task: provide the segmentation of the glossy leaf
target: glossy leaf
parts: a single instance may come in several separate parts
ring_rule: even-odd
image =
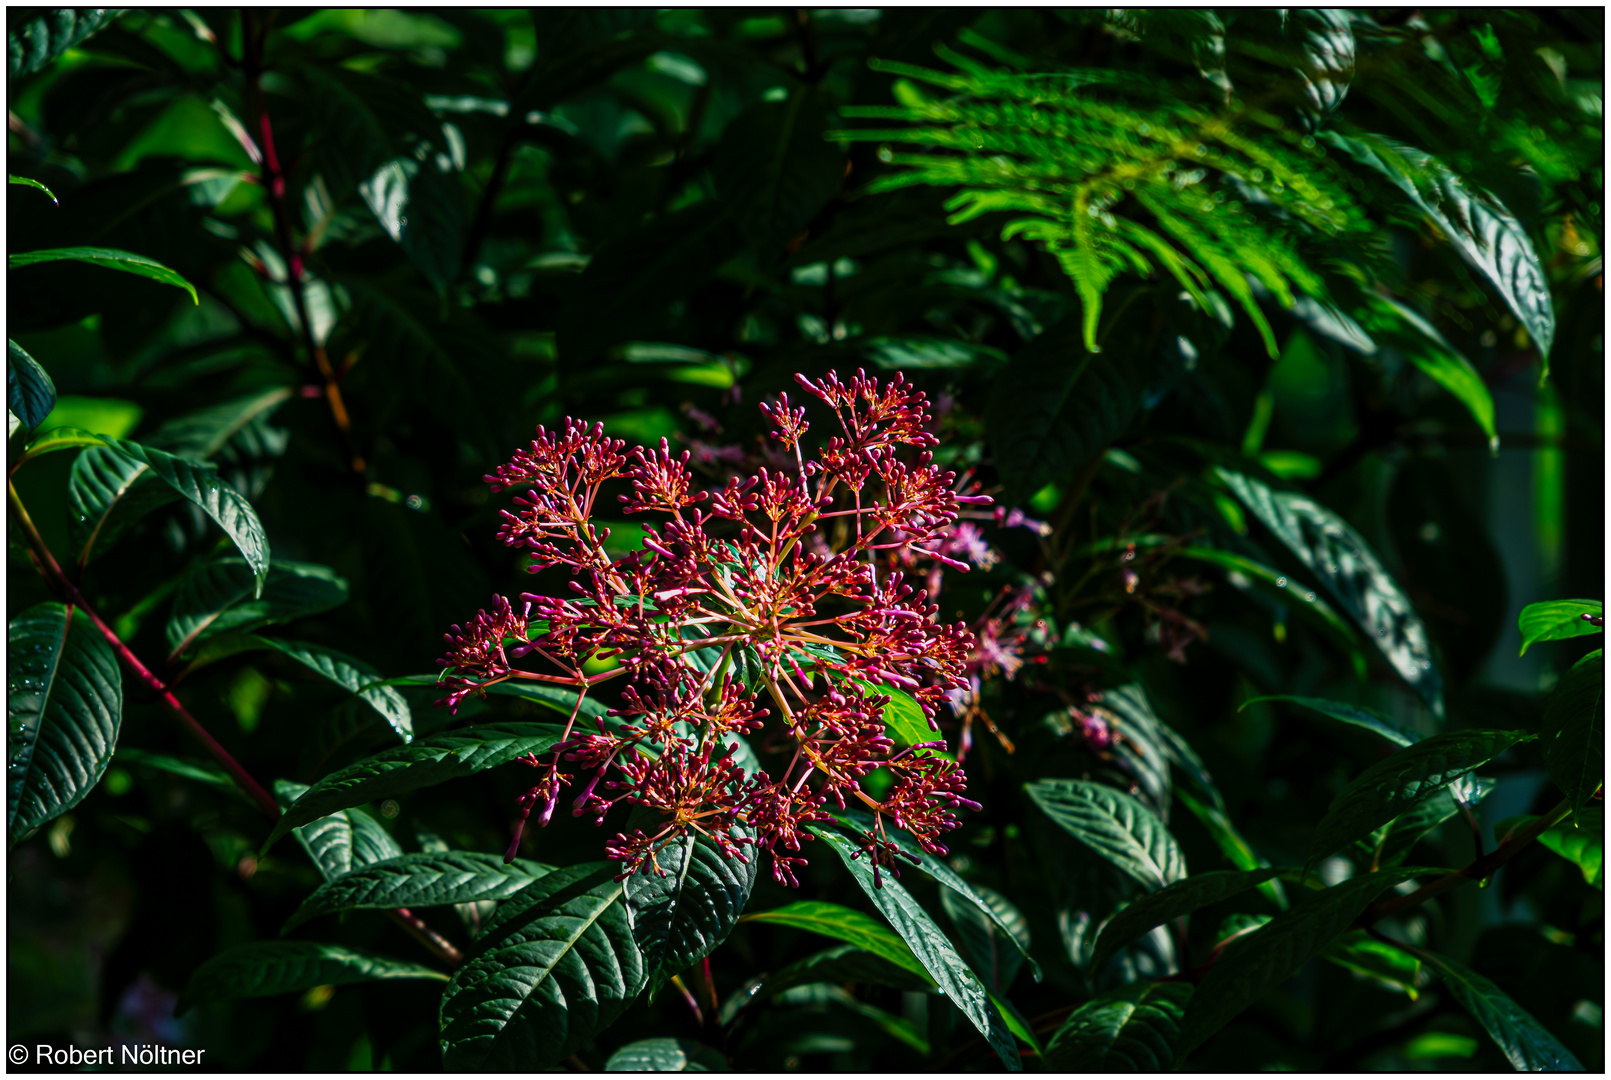
[[[1395,818],[1388,824],[1356,842],[1356,848],[1377,866],[1392,866],[1406,858],[1417,842],[1431,830],[1461,813],[1457,794],[1470,806],[1474,806],[1491,793],[1495,785],[1492,781],[1468,775]]]
[[[1417,984],[1422,963],[1412,954],[1394,945],[1376,938],[1361,929],[1342,935],[1321,954],[1328,961],[1358,974],[1385,984],[1415,1000],[1419,994]]]
[[[441,1006],[440,1038],[444,1068],[452,1072],[473,1069],[534,1071],[549,1068],[572,1054],[613,1022],[639,994],[647,977],[636,944],[615,863],[590,863],[555,870],[499,905],[445,991]]]
[[[990,908],[989,916],[953,889],[940,889],[941,906],[956,930],[960,945],[971,964],[990,989],[1004,994],[1010,986],[1028,952],[1030,937],[1028,923],[1022,912],[1005,896],[983,886],[974,885],[972,892]]]
[[[37,436],[27,444],[22,461],[60,450],[73,449],[88,446],[103,446],[104,442],[101,436],[73,428],[64,427],[51,429]]]
[[[1213,871],[1185,878],[1157,891],[1143,895],[1113,916],[1101,929],[1087,969],[1094,972],[1123,947],[1155,927],[1165,925],[1200,908],[1245,891],[1284,872],[1282,868],[1266,868],[1252,871]]]
[[[604,1071],[690,1072],[729,1071],[726,1059],[720,1052],[708,1046],[691,1040],[672,1038],[653,1038],[633,1042],[616,1051],[605,1063]]]
[[[110,446],[105,438],[96,436],[97,444],[78,456],[71,466],[68,490],[69,514],[69,538],[78,552],[77,560],[84,565],[111,547],[121,535],[151,511],[178,500],[179,493],[160,481],[142,460],[129,457]]]
[[[230,776],[215,766],[194,760],[153,753],[129,747],[121,747],[114,753],[114,763],[127,766],[144,766],[206,784],[245,797]]]
[[[1581,811],[1604,781],[1604,693],[1603,650],[1596,650],[1578,661],[1562,679],[1551,695],[1545,711],[1543,745],[1545,763],[1551,778],[1571,800],[1574,811]]]
[[[123,13],[122,9],[22,9],[17,23],[8,23],[8,77],[14,79],[41,70],[66,51],[108,25]]]
[[[1351,12],[1343,9],[1319,8],[1297,8],[1289,13],[1288,33],[1295,38],[1299,49],[1298,69],[1309,107],[1323,118],[1335,111],[1347,95],[1354,72],[1356,51]]]
[[[224,557],[198,565],[185,579],[175,596],[166,634],[172,656],[179,656],[196,643],[224,632],[243,632],[329,610],[347,601],[348,583],[327,567],[316,564],[272,561],[261,596],[254,598],[255,576],[242,558]]]
[[[8,173],[8,184],[30,187],[40,191],[59,206],[59,201],[48,187],[36,180]]]
[[[1337,794],[1317,828],[1310,845],[1310,862],[1331,854],[1356,839],[1378,829],[1519,742],[1533,738],[1522,731],[1463,730],[1435,735],[1400,750],[1371,766]]]
[[[760,855],[750,848],[747,863],[725,857],[714,843],[690,831],[663,849],[658,856],[662,877],[647,867],[625,881],[626,903],[632,915],[634,936],[643,958],[651,999],[663,982],[710,954],[728,937],[743,911],[755,882]]]
[[[1384,176],[1436,225],[1466,261],[1485,276],[1531,336],[1543,356],[1548,358],[1556,327],[1548,281],[1526,229],[1507,208],[1487,194],[1474,190],[1438,159],[1415,148],[1378,135],[1346,135],[1332,129],[1319,135],[1329,144]]]
[[[1010,945],[1019,951],[1021,959],[1029,964],[1034,981],[1038,983],[1044,978],[1041,966],[1029,953],[1025,927],[1007,915],[981,891],[976,889],[952,869],[944,857],[927,852],[908,832],[888,827],[886,822],[886,834],[924,873],[945,887],[947,892],[972,905],[978,913],[994,924],[997,941]],[[872,830],[874,823],[871,815],[855,806],[837,813],[840,817],[853,823],[864,830]],[[941,903],[947,903],[943,895]]]
[[[934,741],[940,738],[938,732],[934,729],[915,698],[897,687],[876,684],[860,679],[854,680],[866,693],[887,697],[891,700],[883,707],[883,717],[887,732],[897,746],[911,746]]]
[[[837,904],[820,901],[799,901],[781,908],[743,916],[743,922],[761,922],[789,926],[839,940],[906,970],[926,981],[932,982],[927,969],[901,937],[869,916]]]
[[[288,809],[265,843],[264,851],[294,827],[304,825],[328,814],[493,768],[528,753],[543,753],[559,740],[563,730],[555,725],[515,722],[483,725],[424,738],[371,755],[318,781]]]
[[[1582,873],[1587,884],[1603,891],[1604,811],[1599,806],[1581,810],[1574,819],[1569,819],[1539,834],[1538,839],[1542,845],[1577,866]]]
[[[1518,627],[1523,639],[1520,655],[1524,655],[1529,646],[1539,642],[1559,640],[1603,632],[1603,628],[1588,621],[1586,615],[1603,616],[1603,602],[1591,600],[1559,600],[1530,604],[1523,609],[1518,618]]]
[[[1363,538],[1340,516],[1306,495],[1276,490],[1251,477],[1219,467],[1216,472],[1238,498],[1318,578],[1374,642],[1400,677],[1418,692],[1436,715],[1443,715],[1441,677],[1433,662],[1426,628],[1407,597]]]
[[[821,95],[807,84],[800,84],[786,101],[755,103],[729,123],[716,149],[712,170],[718,197],[731,208],[742,234],[764,254],[781,255],[784,245],[801,232],[845,180],[845,160],[837,148],[821,136],[827,120]]]
[[[113,755],[119,733],[123,702],[121,675],[113,649],[80,611],[71,615],[61,603],[49,602],[26,609],[8,624],[7,659],[8,717],[8,842],[12,847],[25,835],[77,805],[99,781]]]
[[[199,1003],[297,993],[319,986],[336,986],[390,979],[420,979],[446,981],[447,976],[430,968],[340,946],[301,941],[260,941],[230,948],[212,957],[194,972],[175,1006],[175,1015],[182,1015]]]
[[[1009,1070],[1020,1071],[1022,1067],[1016,1046],[997,1008],[990,1002],[987,988],[967,965],[935,923],[891,874],[883,874],[877,885],[867,859],[854,857],[858,850],[852,842],[833,829],[812,825],[809,830],[832,847],[867,897],[895,929],[942,992],[951,999],[986,1040]]]
[[[576,709],[577,692],[562,687],[536,682],[506,681],[486,687],[485,691],[489,696],[513,697],[537,703],[569,717],[575,708],[579,717],[594,718],[605,716],[609,708],[596,698],[590,697],[583,700],[579,709]],[[374,687],[405,686],[420,686],[437,687],[441,684],[437,675],[399,676],[369,684]]]
[[[1247,699],[1238,709],[1239,713],[1254,703],[1280,701],[1299,705],[1346,724],[1365,729],[1400,747],[1408,746],[1420,740],[1419,733],[1404,730],[1390,718],[1366,706],[1323,699],[1288,695],[1268,695]]]
[[[308,897],[285,924],[282,934],[317,916],[352,909],[420,908],[489,900],[502,901],[514,895],[547,873],[550,868],[522,859],[506,865],[500,855],[471,852],[404,853],[379,861],[367,862],[330,881]]]
[[[1493,982],[1450,959],[1428,951],[1416,950],[1428,967],[1440,976],[1455,998],[1474,1017],[1518,1071],[1583,1071],[1584,1067],[1560,1041]]]
[[[380,677],[373,668],[361,661],[332,649],[311,643],[286,641],[264,637],[259,640],[362,699],[381,715],[406,742],[413,737],[412,713],[406,699],[395,689],[376,685]]]
[[[1497,449],[1499,443],[1495,419],[1495,405],[1487,384],[1468,359],[1446,340],[1434,326],[1412,308],[1390,297],[1372,296],[1369,301],[1371,315],[1366,320],[1375,339],[1402,352],[1426,375],[1445,389],[1466,407],[1488,438],[1491,449]]]
[[[1200,984],[1183,1018],[1177,1046],[1177,1059],[1188,1054],[1269,989],[1274,988],[1331,945],[1381,892],[1411,877],[1428,872],[1419,868],[1395,868],[1357,876],[1312,894],[1228,947]]]
[[[1159,1072],[1171,1069],[1176,1061],[1175,1045],[1183,1013],[1194,992],[1191,983],[1154,982],[1134,984],[1099,996],[1079,1006],[1060,1027],[1046,1047],[1045,1062],[1049,1070],[1076,1072]]]
[[[56,391],[52,379],[37,362],[14,341],[8,340],[7,374],[8,378],[8,409],[21,423],[25,430],[32,432],[49,414],[56,404]]]
[[[1079,780],[1049,779],[1032,782],[1025,787],[1033,801],[1060,827],[1149,890],[1156,890],[1186,877],[1185,858],[1173,836],[1158,818],[1132,797],[1105,785]]]
[[[880,985],[913,992],[933,992],[936,987],[919,965],[917,971],[850,944],[842,944],[811,955],[787,965],[776,972],[755,979],[727,997],[721,1004],[719,1022],[726,1026],[744,1007],[767,1000],[796,986],[818,983],[842,984],[848,982]]]
[[[293,830],[293,834],[320,872],[326,882],[331,882],[361,867],[403,855],[403,850],[377,819],[358,806],[334,813]],[[308,790],[309,786],[281,779],[274,784],[274,793],[283,810]]]
[[[195,303],[199,305],[199,297],[194,287],[176,272],[147,257],[120,250],[95,247],[75,247],[15,253],[8,254],[8,267],[14,269],[53,261],[74,260],[109,269],[119,270],[182,289],[188,292]]]

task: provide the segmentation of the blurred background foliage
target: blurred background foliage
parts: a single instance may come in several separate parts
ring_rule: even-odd
[[[1369,541],[1426,626],[1448,716],[1464,727],[1537,728],[1544,695],[1588,645],[1576,640],[1519,653],[1516,613],[1529,601],[1603,594],[1603,13],[1597,9],[1367,9],[1350,16],[1359,59],[1352,85],[1309,84],[1331,109],[1271,105],[1286,127],[1372,132],[1420,148],[1502,203],[1536,252],[1555,326],[1547,364],[1514,303],[1425,214],[1377,171],[1348,173],[1361,224],[1349,238],[1299,249],[1352,319],[1256,296],[1276,351],[1238,304],[1207,311],[1164,273],[1109,275],[1100,354],[1084,354],[1081,281],[1044,243],[1003,238],[1001,213],[947,222],[949,190],[886,183],[904,168],[887,139],[824,138],[865,126],[849,106],[927,107],[945,95],[899,65],[950,71],[935,45],[999,71],[1107,70],[1208,109],[1275,83],[1272,13],[974,9],[138,9],[38,31],[39,10],[11,8],[8,169],[53,191],[8,187],[9,251],[88,244],[140,253],[180,272],[200,294],[68,261],[9,271],[8,334],[49,371],[60,397],[46,422],[176,447],[198,415],[223,416],[211,458],[262,515],[277,559],[325,565],[347,583],[346,602],[296,624],[296,636],[354,654],[388,676],[429,672],[443,631],[500,592],[532,587],[516,557],[494,541],[498,509],[480,478],[541,425],[577,415],[633,442],[671,438],[715,477],[727,448],[754,452],[768,427],[753,405],[826,369],[906,372],[940,407],[941,458],[1048,528],[986,530],[1001,559],[945,581],[942,616],[976,621],[1004,588],[1039,588],[1035,671],[984,690],[994,732],[970,730],[970,795],[986,806],[955,835],[953,868],[1020,905],[1048,978],[1013,986],[1021,1013],[1039,1018],[1091,993],[1078,970],[1079,866],[1028,808],[1023,781],[1119,769],[1067,731],[1065,704],[1133,678],[1208,764],[1246,841],[1276,864],[1297,862],[1332,793],[1376,753],[1366,740],[1246,698],[1287,693],[1359,702],[1430,732],[1437,714],[1346,621],[1332,625],[1281,590],[1313,576],[1208,479],[1217,464],[1314,497]],[[15,1041],[162,1041],[208,1048],[208,1065],[257,1069],[440,1068],[434,999],[413,984],[384,982],[170,1012],[191,971],[223,947],[274,936],[318,876],[289,844],[260,859],[261,821],[151,699],[130,687],[119,753],[100,788],[9,856],[8,1037]],[[254,776],[308,782],[396,738],[369,708],[278,654],[250,653],[187,668],[164,635],[166,608],[196,566],[230,550],[199,514],[177,503],[142,517],[85,569],[86,595]],[[1603,898],[1569,863],[1535,846],[1486,887],[1421,911],[1419,934],[1500,984],[1595,1071],[1603,1067]],[[1240,1018],[1191,1060],[1198,1069],[1503,1068],[1503,1058],[1441,988],[1408,991],[1321,963]],[[714,1036],[673,993],[638,1005],[581,1058],[595,1069],[625,1041],[662,1034],[720,1043],[741,1068],[910,1068],[915,1038],[945,1067],[971,1060],[949,1007],[918,994],[864,986],[856,996],[784,995]],[[522,777],[496,769],[378,809],[405,848],[434,833],[469,851],[501,851]],[[745,923],[712,960],[722,996],[817,947],[799,931]],[[1482,829],[1554,802],[1536,749],[1518,747],[1486,770],[1498,783],[1476,812]],[[71,456],[53,454],[16,473],[17,489],[57,555],[76,550],[67,497]],[[567,820],[530,840],[534,857],[559,865],[598,857],[605,833]],[[49,596],[9,527],[8,618]],[[355,915],[325,933],[398,956],[412,947],[383,920]],[[1461,866],[1473,856],[1471,831],[1457,819],[1428,837],[1422,865]],[[818,857],[801,895],[861,906],[843,870]],[[1206,829],[1182,812],[1174,829],[1195,869],[1227,865]],[[406,687],[419,733],[447,724],[430,688]],[[1452,352],[1481,383],[1456,393],[1426,372]],[[762,878],[752,910],[797,898]]]

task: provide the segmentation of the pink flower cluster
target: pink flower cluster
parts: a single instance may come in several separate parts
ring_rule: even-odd
[[[495,492],[520,489],[498,532],[504,543],[531,553],[533,573],[556,566],[570,575],[567,596],[521,594],[518,607],[502,597],[445,637],[444,678],[450,708],[503,680],[529,680],[577,688],[578,698],[562,739],[543,757],[527,756],[541,777],[520,799],[520,821],[550,822],[565,784],[587,776],[571,812],[600,821],[618,803],[642,808],[606,848],[627,876],[646,866],[660,873],[659,852],[692,832],[745,862],[750,847],[771,852],[774,878],[794,886],[809,822],[832,820],[824,806],[859,802],[874,815],[861,846],[877,872],[904,854],[885,832],[886,818],[932,853],[946,853],[940,836],[958,825],[954,810],[979,806],[965,797],[966,778],[957,763],[935,752],[943,740],[897,749],[882,719],[892,693],[910,694],[936,731],[935,710],[965,679],[975,640],[962,624],[939,625],[927,591],[909,584],[898,567],[920,557],[967,569],[947,552],[961,506],[989,504],[986,496],[956,494],[955,476],[933,464],[926,398],[898,376],[884,385],[860,372],[846,383],[833,374],[798,384],[832,410],[840,428],[808,459],[806,409],[783,396],[761,408],[773,425],[783,467],[729,479],[719,490],[697,491],[687,453],[633,447],[577,421],[546,431],[487,478]],[[612,486],[624,513],[655,515],[639,549],[614,559],[605,551],[609,533],[594,523]],[[761,733],[773,717],[768,746],[789,758],[776,777],[757,767],[739,738]],[[615,706],[592,726],[577,723],[582,701],[610,680],[622,680]],[[882,800],[864,790],[863,779],[883,767],[894,779]],[[512,859],[521,838],[518,826],[507,856]]]

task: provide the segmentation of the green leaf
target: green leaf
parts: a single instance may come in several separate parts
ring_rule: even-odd
[[[113,21],[122,14],[123,9],[21,9],[18,17],[27,21],[8,24],[8,77],[13,80],[40,70],[58,57]]]
[[[912,992],[934,992],[935,986],[919,964],[916,972],[876,954],[844,943],[811,955],[786,966],[775,973],[753,980],[722,1002],[718,1020],[725,1027],[742,1009],[773,997],[796,986],[821,983],[840,984],[851,982],[879,985]]]
[[[1550,1032],[1491,981],[1450,959],[1428,951],[1416,949],[1417,953],[1432,970],[1436,971],[1462,1006],[1475,1018],[1518,1071],[1584,1071],[1584,1066]]]
[[[1499,442],[1495,421],[1495,405],[1487,385],[1468,359],[1444,338],[1434,326],[1413,309],[1389,297],[1372,295],[1369,300],[1372,317],[1368,320],[1371,332],[1377,340],[1402,352],[1426,375],[1448,391],[1468,409],[1489,440],[1490,448],[1497,449]]]
[[[1534,738],[1522,731],[1463,730],[1434,735],[1394,753],[1366,769],[1334,798],[1310,842],[1310,865],[1389,822],[1519,742]]]
[[[329,815],[293,830],[293,834],[328,883],[360,867],[403,855],[402,849],[378,820],[361,808],[353,807]],[[274,786],[274,793],[283,810],[307,792],[309,786],[280,779]]]
[[[260,637],[261,642],[298,662],[359,697],[379,713],[406,742],[413,737],[411,710],[405,698],[393,688],[373,685],[379,681],[378,672],[364,662],[323,646],[302,642],[292,642]]]
[[[487,900],[504,901],[549,872],[550,868],[522,859],[505,865],[500,855],[469,852],[407,853],[360,865],[324,885],[307,898],[282,928],[283,934],[317,916],[352,909],[421,908]]]
[[[1373,937],[1362,929],[1343,934],[1321,954],[1323,958],[1346,969],[1385,984],[1415,1000],[1418,996],[1417,982],[1422,964],[1415,956],[1393,945]]]
[[[1401,190],[1442,232],[1468,263],[1485,276],[1529,333],[1547,361],[1556,326],[1548,280],[1526,229],[1497,198],[1473,189],[1439,160],[1413,147],[1373,134],[1345,134],[1331,129],[1317,136],[1380,174]]]
[[[1025,785],[1031,798],[1053,822],[1150,891],[1158,889],[1186,877],[1186,860],[1173,836],[1156,816],[1133,797],[1101,784],[1069,779],[1044,779]]]
[[[229,399],[218,404],[181,415],[167,421],[143,440],[145,445],[199,461],[211,459],[267,421],[276,409],[295,395],[292,387],[279,386]]]
[[[867,915],[839,905],[822,901],[800,901],[778,909],[746,915],[741,921],[770,923],[789,926],[839,940],[891,963],[932,984],[927,968],[918,959],[905,940]]]
[[[1284,868],[1265,868],[1252,871],[1213,871],[1185,878],[1157,891],[1143,895],[1117,913],[1102,927],[1087,968],[1094,973],[1123,947],[1151,930],[1208,905],[1245,891],[1284,872]]]
[[[1588,884],[1597,889],[1603,889],[1603,859],[1604,819],[1603,808],[1592,807],[1580,810],[1575,819],[1561,823],[1539,835],[1538,840],[1545,847],[1578,866]]]
[[[551,1067],[578,1050],[612,1022],[634,1001],[645,983],[645,971],[635,942],[616,863],[591,863],[554,870],[499,906],[448,985],[441,1004],[440,1039],[445,1070],[539,1071]]]
[[[1457,793],[1470,805],[1478,803],[1494,789],[1493,782],[1468,774],[1466,778],[1444,789],[1394,819],[1389,824],[1357,842],[1362,854],[1379,866],[1392,866],[1403,860],[1423,836],[1460,813],[1460,805],[1456,798]]]
[[[937,729],[933,727],[915,698],[901,689],[888,685],[877,684],[853,677],[850,681],[858,685],[868,694],[889,697],[889,702],[883,707],[883,719],[889,736],[899,746],[912,746],[935,741],[938,737]]]
[[[578,692],[543,683],[506,681],[484,688],[487,695],[514,697],[540,704],[552,709],[568,718],[575,708]],[[407,686],[440,686],[440,680],[437,674],[394,677],[367,684],[371,687]],[[608,706],[590,696],[582,701],[578,716],[588,718],[603,717],[608,711]]]
[[[1158,1072],[1170,1070],[1176,1061],[1175,1044],[1184,1011],[1193,994],[1192,984],[1176,982],[1136,983],[1099,996],[1080,1006],[1061,1026],[1046,1047],[1045,1062],[1049,1070],[1076,1072]]]
[[[182,1015],[198,1003],[295,993],[321,986],[344,985],[390,979],[425,979],[446,981],[447,976],[429,968],[339,946],[302,941],[263,941],[230,948],[209,959],[194,972],[175,1006],[175,1015]]]
[[[424,738],[371,755],[318,781],[288,809],[263,846],[265,851],[290,830],[332,813],[496,767],[529,753],[541,754],[558,741],[564,730],[555,725],[513,722],[483,725]]]
[[[30,432],[44,420],[56,405],[56,391],[53,381],[40,365],[14,341],[8,340],[8,409],[22,424]]]
[[[1268,868],[1269,862],[1257,854],[1237,830],[1216,790],[1211,801],[1202,801],[1183,789],[1177,789],[1175,795],[1187,809],[1204,827],[1220,850],[1234,866],[1241,870],[1251,872]],[[1255,886],[1280,909],[1285,910],[1289,905],[1280,881],[1272,878]]]
[[[1006,993],[1028,952],[1030,937],[1028,923],[1023,913],[1004,896],[983,886],[975,885],[971,891],[989,907],[989,915],[955,890],[943,888],[940,892],[941,906],[957,931],[962,950],[979,976],[992,991]]]
[[[134,516],[168,500],[163,495],[153,495],[147,473],[206,513],[230,537],[254,573],[259,596],[271,562],[267,535],[251,504],[218,476],[213,467],[128,441],[103,436],[104,447],[87,450],[74,463],[69,488],[69,499],[77,526],[86,534],[79,561],[86,562],[112,511],[135,502]]]
[[[1408,746],[1420,740],[1420,734],[1402,729],[1389,717],[1365,706],[1322,699],[1287,695],[1268,695],[1247,699],[1238,709],[1239,713],[1254,703],[1281,701],[1300,705],[1346,724],[1369,730],[1400,747]]]
[[[8,174],[8,184],[26,186],[34,188],[42,192],[59,206],[59,201],[50,190],[50,189],[38,181],[33,179],[12,174]]]
[[[640,1040],[618,1049],[605,1063],[604,1071],[698,1072],[707,1071],[730,1071],[725,1057],[718,1051],[706,1045],[690,1040],[665,1037]]]
[[[643,958],[651,999],[665,981],[707,956],[728,937],[742,913],[755,882],[760,857],[752,848],[747,863],[725,857],[713,842],[690,831],[663,849],[658,857],[662,877],[647,866],[625,881],[626,904],[631,912],[635,939]]]
[[[1322,119],[1334,112],[1347,95],[1355,69],[1356,44],[1352,26],[1353,14],[1346,9],[1300,8],[1291,10],[1288,16],[1288,33],[1296,39],[1299,51],[1298,70],[1308,104]]]
[[[743,235],[764,258],[776,259],[838,190],[845,177],[845,160],[836,147],[822,137],[827,117],[821,93],[807,83],[798,83],[786,101],[755,103],[729,123],[716,147],[712,170],[718,198],[730,209]]]
[[[1342,517],[1299,492],[1279,491],[1245,475],[1217,466],[1216,474],[1274,535],[1316,575],[1377,646],[1401,678],[1419,693],[1436,715],[1443,716],[1441,676],[1434,665],[1425,626],[1406,595],[1362,537]]]
[[[228,631],[243,632],[329,610],[347,601],[348,583],[327,567],[316,564],[272,561],[261,597],[254,599],[255,576],[242,558],[224,557],[200,564],[186,576],[175,597],[165,633],[175,659],[197,642]]]
[[[1252,580],[1245,583],[1228,574],[1232,583],[1239,588],[1254,588],[1283,605],[1291,605],[1291,610],[1313,625],[1352,658],[1356,670],[1364,672],[1364,655],[1357,651],[1358,638],[1353,628],[1330,607],[1323,598],[1312,592],[1306,592],[1275,569],[1235,552],[1192,545],[1177,549],[1175,555],[1208,563]],[[1234,508],[1235,504],[1228,499],[1225,504]]]
[[[8,266],[13,269],[52,261],[67,260],[79,261],[106,268],[122,271],[183,289],[191,295],[194,302],[199,305],[199,297],[194,287],[178,273],[147,257],[120,250],[94,247],[74,247],[8,254]]]
[[[11,847],[33,830],[76,806],[100,779],[112,757],[118,737],[123,701],[120,670],[113,650],[81,611],[72,614],[61,603],[49,602],[26,609],[8,624],[8,837]]]
[[[987,1041],[1010,1071],[1022,1071],[1017,1047],[982,981],[973,973],[941,930],[892,875],[883,875],[876,885],[869,859],[856,857],[859,848],[836,830],[812,824],[809,831],[832,846],[869,900],[888,920],[941,990],[962,1012]]]
[[[1604,695],[1603,650],[1596,650],[1578,661],[1553,691],[1545,711],[1543,745],[1545,764],[1551,778],[1570,800],[1574,811],[1580,811],[1604,782]]]
[[[1601,633],[1603,628],[1588,621],[1585,616],[1603,617],[1603,602],[1594,600],[1559,600],[1528,604],[1518,617],[1518,627],[1523,639],[1520,655],[1524,655],[1528,647],[1534,643],[1567,639],[1583,635]]]
[[[23,456],[17,464],[54,451],[89,446],[104,446],[103,437],[69,427],[62,427],[52,429],[40,434],[28,443]]]
[[[68,489],[70,541],[78,551],[77,561],[83,565],[110,548],[121,535],[151,511],[178,500],[179,496],[175,490],[158,480],[143,460],[131,458],[109,445],[105,437],[95,436],[98,443],[77,457],[71,467]]]
[[[200,782],[244,796],[231,777],[215,766],[197,761],[144,751],[136,748],[119,747],[114,754],[114,763],[125,766],[131,765],[148,767]]]
[[[1314,892],[1261,927],[1238,938],[1235,944],[1227,948],[1200,984],[1185,1013],[1176,1047],[1178,1059],[1182,1059],[1265,992],[1294,974],[1348,928],[1378,894],[1404,880],[1430,871],[1420,868],[1395,868],[1357,876],[1337,885]]]

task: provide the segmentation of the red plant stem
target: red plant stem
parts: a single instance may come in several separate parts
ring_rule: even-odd
[[[303,344],[322,382],[332,419],[345,446],[354,472],[362,476],[368,465],[356,449],[349,416],[340,390],[339,381],[324,349],[315,341],[305,297],[302,254],[294,244],[286,197],[287,187],[286,178],[278,157],[265,97],[261,84],[263,43],[269,29],[265,26],[260,35],[256,30],[256,21],[251,12],[243,9],[243,67],[250,101],[255,112],[262,153],[262,183],[272,213],[277,246],[286,267],[289,287],[302,332]]]
[[[273,822],[278,822],[283,815],[276,801],[187,710],[163,681],[144,664],[90,605],[76,586],[62,570],[32,521],[13,483],[8,478],[8,498],[23,530],[32,556],[46,581],[70,607],[82,610],[104,637],[126,667],[157,694],[159,699],[202,744],[211,756],[231,777],[257,809]],[[400,926],[450,967],[457,967],[464,958],[460,951],[405,907],[386,913]]]

